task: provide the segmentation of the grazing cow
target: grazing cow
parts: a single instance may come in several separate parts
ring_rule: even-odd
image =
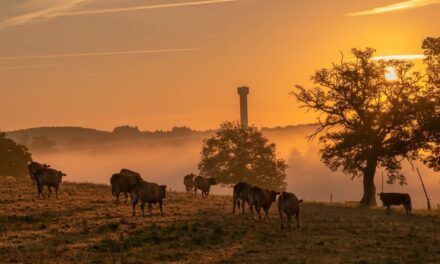
[[[127,202],[128,198],[128,194],[130,194],[132,190],[136,185],[138,183],[142,181],[141,177],[137,175],[124,174],[120,173],[116,173],[115,175],[114,173],[110,179],[110,181],[112,189],[112,195],[116,197],[116,204],[120,204],[119,196],[121,192],[124,193],[125,197],[125,202]]]
[[[387,213],[390,213],[390,206],[393,205],[403,205],[405,209],[406,213],[406,215],[410,215],[412,210],[411,199],[410,195],[407,193],[380,193],[378,194],[384,206],[388,207],[387,208]]]
[[[33,185],[34,183],[35,185],[35,176],[36,172],[42,169],[45,169],[50,167],[50,166],[46,164],[42,164],[37,162],[32,162],[30,163],[29,163],[27,167],[28,167],[29,174]]]
[[[276,202],[276,197],[279,193],[272,190],[272,191],[255,186],[251,188],[250,188],[248,192],[248,198],[249,208],[251,213],[252,219],[254,219],[253,214],[253,209],[254,207],[259,216],[260,221],[261,219],[261,215],[260,211],[262,207],[265,212],[265,219],[268,219],[268,212],[271,206],[272,202]]]
[[[286,214],[287,218],[287,226],[289,230],[291,227],[291,216],[296,215],[297,227],[300,228],[299,219],[300,209],[299,204],[304,201],[302,200],[298,200],[298,199],[295,194],[286,192],[282,192],[278,199],[278,210],[279,212],[281,225],[281,229],[283,229],[283,214]]]
[[[206,199],[209,194],[211,185],[216,185],[216,179],[212,177],[206,178],[201,176],[197,176],[194,180],[194,192],[197,197],[197,190],[200,189],[202,193],[202,197]]]
[[[51,195],[51,187],[55,187],[56,198],[58,198],[58,194],[59,186],[62,180],[62,177],[67,175],[59,171],[49,168],[45,168],[47,169],[41,169],[37,171],[34,175],[37,186],[38,194],[38,198],[40,197],[40,193],[43,197],[45,197],[43,191],[43,187],[46,186],[48,187],[49,193],[48,197],[52,196]]]
[[[249,203],[248,202],[248,195],[249,191],[252,187],[253,186],[249,184],[244,182],[239,182],[234,186],[233,191],[233,213],[235,213],[235,208],[237,205],[240,210],[240,201],[241,199],[242,212],[244,215],[245,211],[245,202]]]
[[[135,208],[139,200],[141,201],[142,216],[144,216],[144,207],[145,203],[148,203],[150,217],[152,214],[152,204],[160,203],[159,205],[161,216],[164,216],[163,211],[163,199],[166,198],[166,185],[159,185],[155,183],[151,183],[143,181],[138,183],[131,193],[132,197],[132,206],[133,210],[132,212],[132,216],[135,216]]]
[[[186,188],[187,193],[188,192],[192,191],[193,187],[194,187],[194,183],[193,178],[197,175],[195,175],[192,173],[187,175],[184,178],[184,184]]]
[[[137,177],[142,178],[140,174],[137,172],[127,169],[124,168],[120,170],[120,174],[124,174],[131,175]]]

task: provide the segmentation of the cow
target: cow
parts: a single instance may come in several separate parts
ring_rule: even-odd
[[[35,183],[35,176],[36,172],[42,169],[45,169],[50,167],[50,166],[46,164],[42,164],[37,162],[32,162],[30,163],[29,163],[27,167],[28,167],[29,175],[31,179],[33,186]]]
[[[378,194],[384,206],[388,207],[387,208],[387,212],[389,215],[390,211],[390,206],[393,205],[403,205],[405,209],[406,215],[411,215],[412,206],[411,202],[411,198],[409,194],[407,193],[383,193],[383,192]]]
[[[189,192],[193,190],[194,184],[193,178],[197,176],[192,173],[187,175],[184,178],[184,184],[186,188],[186,191]]]
[[[141,177],[137,175],[124,174],[120,173],[116,173],[111,176],[110,180],[112,191],[112,195],[116,197],[116,204],[120,204],[119,196],[121,192],[124,193],[125,197],[125,202],[127,202],[128,198],[128,194],[130,194],[132,190],[136,185],[137,184],[142,181]]]
[[[235,209],[237,205],[240,210],[240,201],[241,199],[242,212],[244,215],[245,211],[245,205],[246,201],[248,204],[248,195],[249,191],[252,187],[253,186],[249,184],[244,182],[239,182],[234,186],[233,191],[233,213],[235,213]]]
[[[300,205],[303,201],[304,200],[299,200],[295,194],[287,192],[282,192],[278,199],[278,209],[280,217],[281,229],[283,229],[283,215],[286,214],[287,218],[287,228],[290,229],[291,227],[291,215],[295,215],[297,223],[297,227],[300,228],[299,220],[300,210]]]
[[[272,203],[276,201],[276,196],[280,193],[275,191],[259,188],[261,187],[254,186],[249,189],[248,196],[249,209],[251,213],[252,219],[254,219],[253,214],[253,208],[255,208],[255,211],[258,213],[260,221],[261,219],[261,215],[260,211],[262,207],[265,212],[265,219],[269,219],[268,212]]]
[[[194,180],[194,193],[196,197],[197,195],[197,190],[200,189],[202,193],[202,197],[206,199],[209,194],[211,185],[216,185],[216,179],[213,177],[206,178],[201,176],[197,176]]]
[[[132,209],[133,207],[132,215],[134,218],[135,214],[135,208],[139,200],[141,201],[142,216],[145,216],[144,211],[145,202],[148,203],[150,217],[152,214],[152,204],[159,203],[160,212],[162,217],[164,216],[163,209],[163,201],[166,197],[166,185],[159,185],[155,183],[145,182],[147,181],[142,181],[136,185],[132,190],[131,194],[132,198]]]
[[[48,197],[50,198],[51,194],[51,187],[55,187],[56,198],[58,198],[58,194],[59,186],[62,181],[62,178],[67,175],[66,174],[60,171],[55,170],[50,168],[44,168],[46,169],[41,169],[37,171],[34,175],[35,181],[37,185],[38,197],[39,198],[41,193],[44,199],[43,187],[46,186],[48,187],[49,193]]]

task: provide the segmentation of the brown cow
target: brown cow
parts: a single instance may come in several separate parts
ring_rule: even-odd
[[[116,197],[116,204],[120,204],[119,196],[121,192],[124,193],[125,197],[125,201],[126,203],[128,199],[128,195],[136,185],[137,184],[143,180],[140,176],[127,174],[117,173],[115,175],[114,173],[110,179],[110,181],[112,189],[112,195]]]
[[[37,185],[38,197],[39,198],[41,193],[44,199],[43,187],[46,186],[48,187],[49,193],[48,197],[52,196],[51,195],[51,187],[55,187],[56,198],[58,198],[58,194],[59,186],[62,181],[62,177],[66,176],[66,174],[65,174],[60,171],[48,168],[44,168],[46,169],[41,169],[37,171],[34,175],[35,180]]]
[[[197,197],[197,190],[200,189],[202,193],[202,197],[206,199],[209,194],[211,185],[216,185],[216,179],[212,177],[206,178],[201,176],[197,176],[194,181],[194,192]]]
[[[132,197],[132,206],[133,210],[132,212],[132,216],[135,216],[135,208],[139,200],[141,201],[141,205],[142,215],[145,216],[144,211],[144,207],[145,203],[148,203],[150,217],[152,214],[152,204],[160,203],[159,205],[161,216],[164,216],[163,211],[163,199],[166,198],[166,185],[159,185],[155,183],[150,183],[145,181],[141,181],[143,182],[138,183],[131,193]]]
[[[261,215],[260,211],[262,207],[265,212],[265,219],[269,219],[268,212],[272,203],[276,201],[276,197],[279,193],[272,190],[272,191],[255,186],[251,188],[250,187],[248,194],[248,198],[249,208],[251,213],[252,219],[254,219],[253,214],[253,207],[254,207],[259,216],[260,221],[261,219]]]
[[[286,192],[282,192],[278,199],[278,209],[280,217],[281,227],[282,230],[283,228],[283,214],[286,214],[287,218],[287,226],[289,230],[291,227],[291,215],[296,215],[297,227],[300,228],[299,221],[300,208],[299,206],[302,201],[303,203],[303,200],[298,200],[298,199],[295,194]]]
[[[197,176],[196,175],[192,173],[187,175],[184,178],[184,184],[186,188],[186,191],[189,192],[193,190],[194,184],[193,178]]]
[[[239,182],[234,186],[233,191],[233,213],[235,213],[235,208],[237,205],[240,210],[240,201],[241,199],[242,212],[244,215],[245,211],[245,205],[246,201],[249,205],[248,199],[248,195],[249,191],[252,187],[253,186],[249,184],[244,182]]]
[[[35,175],[39,170],[49,168],[50,166],[46,164],[42,164],[37,162],[32,162],[26,167],[28,167],[29,175],[31,179],[33,185],[34,184],[36,183],[35,179]]]

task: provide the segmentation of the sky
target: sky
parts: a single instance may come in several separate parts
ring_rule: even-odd
[[[236,88],[245,85],[250,87],[249,102],[249,120],[256,126],[272,127],[315,122],[315,115],[302,110],[289,93],[295,84],[309,85],[310,76],[318,69],[339,61],[341,51],[348,57],[351,48],[375,47],[379,56],[422,54],[421,43],[426,36],[440,36],[440,23],[436,23],[440,14],[440,0],[372,0],[366,1],[342,0],[139,0],[1,0],[0,6],[0,130],[6,131],[39,126],[78,126],[109,130],[121,125],[136,125],[142,130],[170,129],[174,126],[186,126],[200,130],[216,128],[222,121],[239,119],[239,103]]]

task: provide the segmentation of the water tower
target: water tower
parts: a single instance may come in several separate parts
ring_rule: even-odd
[[[240,97],[240,117],[241,125],[244,127],[248,127],[248,111],[247,100],[247,96],[249,93],[249,87],[242,86],[244,87],[239,87],[238,86],[237,91]]]

